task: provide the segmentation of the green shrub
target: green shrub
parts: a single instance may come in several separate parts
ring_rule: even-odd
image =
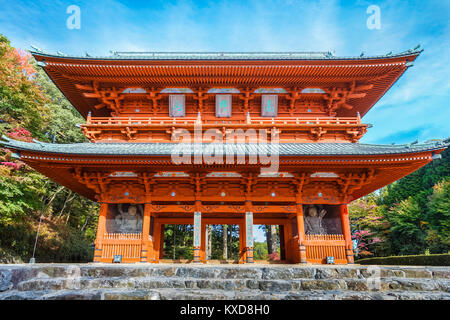
[[[407,265],[430,266],[450,266],[450,254],[431,254],[429,255],[417,255],[397,256],[381,257],[361,259],[354,262],[358,264],[369,265]]]

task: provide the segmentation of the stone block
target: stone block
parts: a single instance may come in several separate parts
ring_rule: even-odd
[[[283,291],[290,291],[292,287],[292,285],[289,281],[281,280],[260,280],[259,283],[259,289],[263,291],[272,291],[270,292],[276,291],[274,292]]]
[[[302,280],[301,283],[302,290],[336,290],[341,289],[338,281],[334,280]]]
[[[0,292],[3,292],[9,290],[13,288],[12,277],[12,275],[10,271],[6,270],[2,270],[1,272],[0,270]]]

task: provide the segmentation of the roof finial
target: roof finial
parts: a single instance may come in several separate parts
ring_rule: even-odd
[[[416,140],[407,144],[406,147],[409,148],[413,145],[418,143],[418,139],[416,139]]]
[[[31,48],[38,52],[43,52],[41,49],[33,45],[30,45]]]
[[[420,47],[421,49],[421,44],[418,44],[417,46],[408,50],[408,52],[412,53],[415,52],[419,51]]]

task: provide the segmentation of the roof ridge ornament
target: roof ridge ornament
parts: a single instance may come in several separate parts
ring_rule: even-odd
[[[44,53],[44,51],[37,47],[33,45],[30,45],[31,48],[35,50],[35,51],[40,53]]]
[[[11,141],[12,139],[11,138],[6,136],[7,135],[2,134],[1,137],[0,141],[3,140],[7,142]]]
[[[418,44],[417,46],[413,48],[408,50],[408,52],[415,52],[419,51],[420,47],[421,49],[421,44]],[[424,49],[420,50],[421,51]]]
[[[407,148],[411,148],[412,145],[418,144],[418,139],[414,140],[414,141],[407,144],[406,146]]]
[[[33,142],[41,146],[44,146],[48,144],[46,143],[33,138],[32,141]]]

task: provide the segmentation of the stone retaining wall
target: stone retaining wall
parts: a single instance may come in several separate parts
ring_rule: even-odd
[[[193,265],[171,264],[142,264],[36,264],[0,265],[0,299],[450,299],[450,267],[442,267],[335,265]]]

